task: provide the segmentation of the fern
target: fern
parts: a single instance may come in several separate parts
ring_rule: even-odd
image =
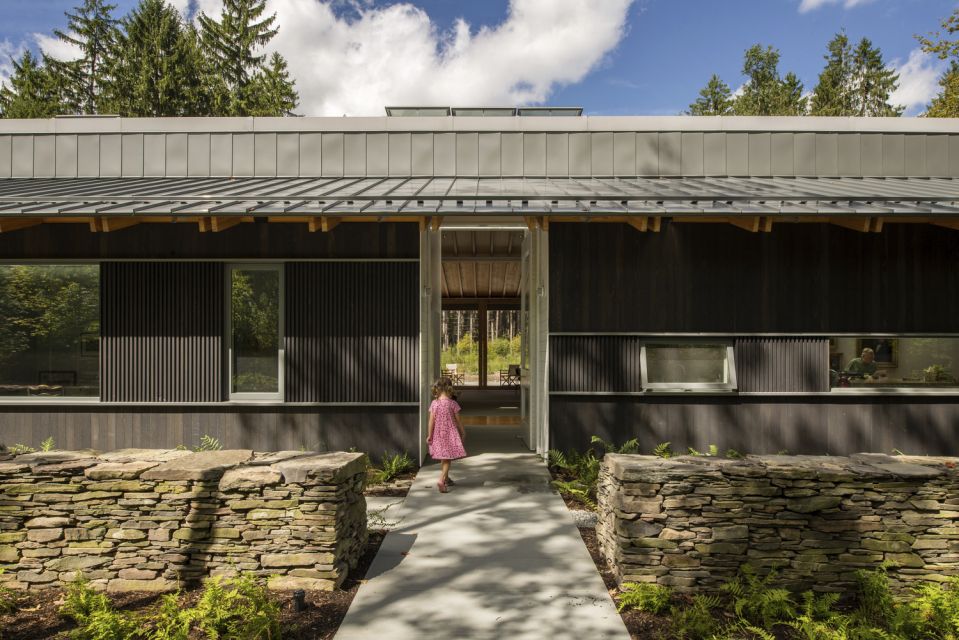
[[[633,609],[653,614],[659,614],[665,611],[669,605],[671,593],[668,587],[654,584],[629,582],[623,584],[623,590],[618,597],[618,611]]]
[[[4,615],[12,613],[16,610],[17,606],[18,597],[15,591],[4,584],[0,583],[0,615]],[[4,569],[0,569],[0,576],[4,573]]]
[[[705,640],[714,636],[719,627],[718,618],[714,615],[712,610],[720,607],[722,603],[717,596],[694,595],[687,607],[673,606],[670,610],[672,621],[672,628],[674,637],[686,640]]]
[[[738,576],[720,588],[733,598],[733,610],[738,617],[753,625],[762,625],[766,630],[783,621],[792,619],[796,617],[795,604],[788,590],[771,586],[775,578],[775,572],[771,571],[764,577],[759,577],[753,567],[747,564],[742,566]]]
[[[689,455],[700,457],[714,457],[718,456],[718,447],[714,444],[710,444],[708,447],[707,452],[701,452],[692,447],[688,447],[688,451]]]
[[[14,456],[29,453],[33,453],[37,450],[25,444],[20,443],[16,443],[8,448],[7,451]]]
[[[415,465],[407,452],[392,454],[384,453],[381,462],[381,467],[371,467],[371,479],[374,484],[384,484],[390,482],[399,476],[413,469]]]
[[[633,454],[638,453],[639,449],[638,439],[634,438],[628,440],[618,447],[612,442],[604,440],[598,436],[594,435],[591,438],[591,444],[598,444],[602,446],[605,453],[624,454]]]
[[[741,459],[745,457],[742,453],[734,449],[730,448],[725,452],[725,457],[731,459]]]
[[[55,449],[55,442],[52,436],[49,436],[41,442],[40,447],[41,451],[45,452],[49,452]]]
[[[659,444],[655,447],[653,451],[653,455],[661,458],[666,459],[673,457],[673,453],[671,449],[671,442],[667,441]]]
[[[210,451],[215,451],[222,450],[222,445],[218,439],[206,434],[204,434],[201,438],[199,445],[193,449],[197,452]]]

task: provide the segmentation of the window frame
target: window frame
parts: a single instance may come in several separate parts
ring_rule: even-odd
[[[643,340],[640,353],[641,387],[643,392],[670,393],[711,392],[738,393],[738,384],[736,370],[734,340],[730,338],[712,339],[705,338],[699,339],[693,339],[680,336],[674,338],[666,337]],[[648,377],[647,358],[647,346],[664,346],[667,345],[690,346],[720,346],[726,348],[726,361],[728,368],[728,383],[704,383],[700,382],[674,383],[650,382]]]
[[[285,263],[271,262],[226,262],[224,271],[225,287],[225,321],[224,348],[226,380],[226,397],[228,402],[242,402],[285,403]],[[278,364],[278,392],[233,392],[232,279],[233,271],[238,270],[276,271],[278,275]]]
[[[97,272],[97,295],[98,323],[99,331],[97,335],[98,351],[96,355],[97,365],[97,391],[95,395],[31,396],[8,396],[0,395],[0,405],[19,404],[101,404],[103,391],[101,374],[102,370],[102,341],[103,337],[102,288],[102,260],[68,260],[48,259],[40,260],[26,259],[22,260],[14,259],[12,260],[0,260],[0,267],[22,266],[41,267],[73,267],[82,266],[95,267]]]

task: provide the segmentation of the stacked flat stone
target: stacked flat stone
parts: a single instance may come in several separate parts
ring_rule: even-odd
[[[367,538],[364,487],[367,461],[361,453],[280,452],[259,454],[246,450],[200,452],[128,449],[102,454],[90,451],[25,454],[0,464],[0,583],[23,590],[63,585],[82,573],[94,586],[111,591],[167,591],[214,576],[231,576],[244,571],[269,578],[271,589],[331,590],[338,587],[362,554]]]
[[[894,588],[901,590],[918,580],[941,581],[959,573],[959,458],[859,454],[848,457],[814,456],[751,456],[741,459],[684,456],[668,459],[649,456],[608,454],[603,461],[598,490],[599,523],[596,528],[601,550],[620,582],[653,582],[683,591],[713,591],[736,574],[741,565],[750,564],[764,572],[776,568],[779,583],[789,588],[841,591],[852,586],[856,569],[872,569],[888,562]]]

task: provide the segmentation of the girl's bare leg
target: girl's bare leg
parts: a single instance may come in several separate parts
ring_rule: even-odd
[[[441,460],[441,482],[445,484],[448,478],[451,462],[450,460]]]

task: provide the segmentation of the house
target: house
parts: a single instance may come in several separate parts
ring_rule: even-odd
[[[897,118],[584,117],[575,109],[391,108],[386,117],[240,119],[68,117],[37,121],[0,120],[0,441],[35,443],[51,435],[61,448],[169,447],[210,434],[237,448],[407,450],[422,457],[430,383],[443,370],[476,387],[472,400],[509,397],[525,447],[543,454],[550,447],[586,447],[592,434],[616,441],[638,436],[645,450],[660,442],[762,453],[846,453],[862,451],[954,454],[959,401],[959,121]]]

